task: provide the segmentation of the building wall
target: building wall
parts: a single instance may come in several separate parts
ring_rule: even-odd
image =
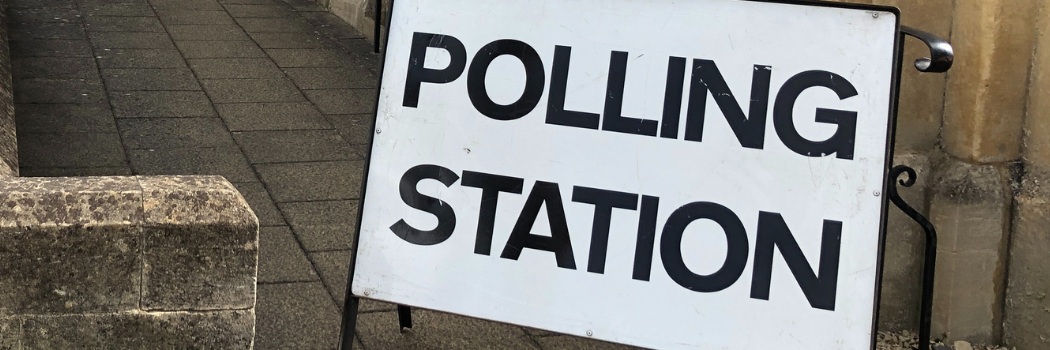
[[[1050,213],[1050,199],[1050,117],[1050,64],[1050,19],[1045,8],[1050,0],[854,0],[858,2],[900,7],[903,24],[939,35],[952,43],[956,51],[955,66],[948,74],[926,74],[910,68],[912,60],[927,55],[926,46],[916,39],[907,39],[897,129],[895,163],[910,165],[919,171],[919,186],[900,190],[905,199],[929,217],[939,230],[939,243],[933,327],[935,337],[984,343],[1001,343],[1021,349],[1050,349],[1050,272]],[[891,206],[888,229],[879,327],[884,330],[917,330],[924,238],[920,227]],[[371,39],[374,20],[374,0],[317,0]]]

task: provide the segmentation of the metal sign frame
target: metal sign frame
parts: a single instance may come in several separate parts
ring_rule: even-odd
[[[904,166],[892,167],[897,123],[905,35],[913,36],[922,40],[930,49],[932,58],[921,58],[915,62],[916,68],[923,72],[937,73],[946,72],[952,65],[953,54],[950,44],[932,34],[901,26],[900,11],[897,7],[874,5],[804,0],[739,0],[741,1],[891,12],[896,15],[897,33],[894,44],[894,60],[891,71],[890,100],[885,152],[884,179],[882,191],[887,196],[882,196],[874,301],[870,348],[874,349],[876,342],[884,260],[888,207],[891,201],[916,221],[922,225],[927,235],[926,260],[923,282],[923,291],[920,329],[920,349],[929,349],[929,333],[933,278],[936,248],[936,236],[932,224],[903,201],[898,194],[894,183],[903,172],[909,175],[908,180],[899,180],[900,184],[906,187],[913,185],[916,178],[914,170]],[[343,309],[340,337],[340,349],[347,350],[352,348],[356,332],[359,298],[352,293],[364,206],[373,144],[376,132],[375,127],[382,90],[382,82],[385,71],[387,48],[390,28],[380,41],[383,0],[376,0],[375,45],[377,52],[382,52],[375,102],[364,169],[364,175],[361,186],[361,202],[358,207]],[[410,307],[402,305],[397,306],[400,330],[412,327]],[[393,18],[395,0],[391,0],[390,18]]]

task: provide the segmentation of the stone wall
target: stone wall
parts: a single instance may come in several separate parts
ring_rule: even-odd
[[[0,350],[59,349],[120,349],[143,348],[189,349],[252,349],[255,331],[255,300],[259,221],[236,189],[220,176],[167,176],[161,177],[0,178]]]
[[[6,7],[7,0],[0,0],[0,176],[18,176],[18,157],[16,143],[12,78],[10,52],[8,42]]]

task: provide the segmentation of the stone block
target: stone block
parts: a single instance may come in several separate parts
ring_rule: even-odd
[[[305,102],[298,103],[255,103],[217,104],[216,108],[228,127],[232,131],[281,130],[298,130],[331,129],[332,127],[316,108],[311,103]]]
[[[59,317],[31,317],[26,319],[23,327],[24,345],[25,349],[194,349],[236,349],[251,350],[254,333],[255,314],[251,309],[212,312],[144,313],[63,316]]]
[[[252,164],[298,162],[307,162],[360,159],[359,155],[342,139],[336,130],[286,130],[284,131],[264,131],[234,132],[234,138],[241,147]]]
[[[328,90],[308,90],[304,91],[308,99],[316,105],[323,114],[367,114],[372,112],[376,105],[376,89],[330,89]]]
[[[918,330],[922,286],[923,262],[925,247],[925,233],[918,224],[891,203],[888,208],[889,212],[887,222],[879,313],[879,329],[885,331]],[[928,215],[928,208],[926,199],[927,189],[932,173],[927,157],[919,154],[899,154],[894,157],[893,165],[906,165],[915,169],[918,175],[915,185],[910,187],[897,186],[898,192],[907,203],[924,215]]]
[[[258,221],[254,214],[236,189],[221,177],[190,176],[139,177],[143,192],[144,228],[144,264],[141,306],[147,310],[208,310],[238,308],[251,308],[254,304],[258,250]]]
[[[284,77],[282,72],[271,60],[264,58],[218,58],[216,59],[193,59],[187,60],[190,66],[199,78],[204,79],[279,79]]]
[[[0,319],[0,350],[23,350],[22,345],[22,321],[20,318]]]
[[[939,237],[933,316],[933,334],[947,334],[949,340],[963,340],[979,343],[995,343],[1001,338],[1002,304],[1005,278],[1008,218],[1010,200],[1007,195],[1007,181],[996,166],[971,165],[950,159],[942,159],[937,165],[931,188],[930,220],[937,226]]]
[[[358,199],[363,175],[363,161],[331,161],[330,162],[302,163],[261,164],[256,166],[257,173],[270,190],[271,195],[277,203],[287,202],[320,201]]]
[[[1050,349],[1050,330],[1047,326],[1050,322],[1050,301],[1047,297],[1050,292],[1050,261],[1046,256],[1050,249],[1050,190],[1047,186],[1050,177],[1044,173],[1029,173],[1023,182],[1021,191],[1015,198],[1016,203],[1013,212],[1013,230],[1011,240],[1008,282],[1005,301],[1004,330],[1004,341],[1007,346],[1023,349]]]
[[[129,149],[186,148],[236,147],[236,145],[219,118],[137,118],[135,119],[121,119],[117,121],[118,126],[122,133],[125,145]]]
[[[158,118],[181,117],[212,117],[216,115],[206,94],[201,91],[123,91],[110,93],[110,99],[116,118]]]
[[[124,224],[142,220],[141,196],[135,178],[10,178],[0,183],[4,203],[0,208],[0,241],[6,242],[0,250],[0,316],[39,315],[125,311],[138,307],[138,288],[141,270],[141,229]]]
[[[1042,97],[1050,95],[1050,16],[1046,16],[1050,10],[1044,2],[1038,17],[1038,29],[1036,41],[1037,46],[1031,70],[1028,97],[1027,112],[1025,118],[1024,149],[1024,158],[1027,171],[1039,174],[1045,174],[1050,173],[1050,101]]]
[[[158,91],[202,90],[191,70],[185,68],[167,69],[139,69],[102,69],[102,75],[106,82],[106,86],[109,91],[145,91],[149,90]]]
[[[224,42],[223,45],[217,45],[213,42],[207,41],[180,41],[175,43],[187,59],[200,58],[264,58],[268,56],[253,42],[249,41],[234,41]]]
[[[1036,1],[987,0],[964,0],[955,2],[951,38],[955,52],[966,53],[957,55],[948,78],[941,146],[950,154],[967,161],[984,163],[1014,161],[1020,158],[1022,130],[1027,94],[1027,85],[1035,38],[1035,21],[1038,10]]]
[[[399,332],[396,312],[381,312],[360,314],[358,318],[358,334],[364,346],[370,349],[540,349],[520,327],[420,309],[412,309],[414,327],[403,334]]]
[[[306,100],[300,91],[287,79],[205,79],[200,81],[206,91],[215,103],[237,103],[260,102],[305,102]]]
[[[290,230],[286,225],[277,227],[264,227],[260,229],[259,276],[259,283],[313,282],[318,280],[318,276],[310,262]]]
[[[329,295],[320,282],[304,283],[265,284],[259,286],[259,301],[256,309],[259,321],[255,346],[255,350],[314,349],[331,349],[337,347],[340,328],[339,313]]]

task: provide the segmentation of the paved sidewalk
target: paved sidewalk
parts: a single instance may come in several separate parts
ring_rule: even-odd
[[[8,0],[21,175],[36,176],[219,174],[236,184],[261,220],[256,350],[332,349],[336,346],[351,240],[373,105],[379,57],[371,53],[372,45],[353,29],[309,0]],[[562,349],[627,348],[593,341],[431,312],[415,311],[416,329],[404,336],[397,332],[396,314],[390,305],[365,302],[359,324],[359,347],[366,349]]]

